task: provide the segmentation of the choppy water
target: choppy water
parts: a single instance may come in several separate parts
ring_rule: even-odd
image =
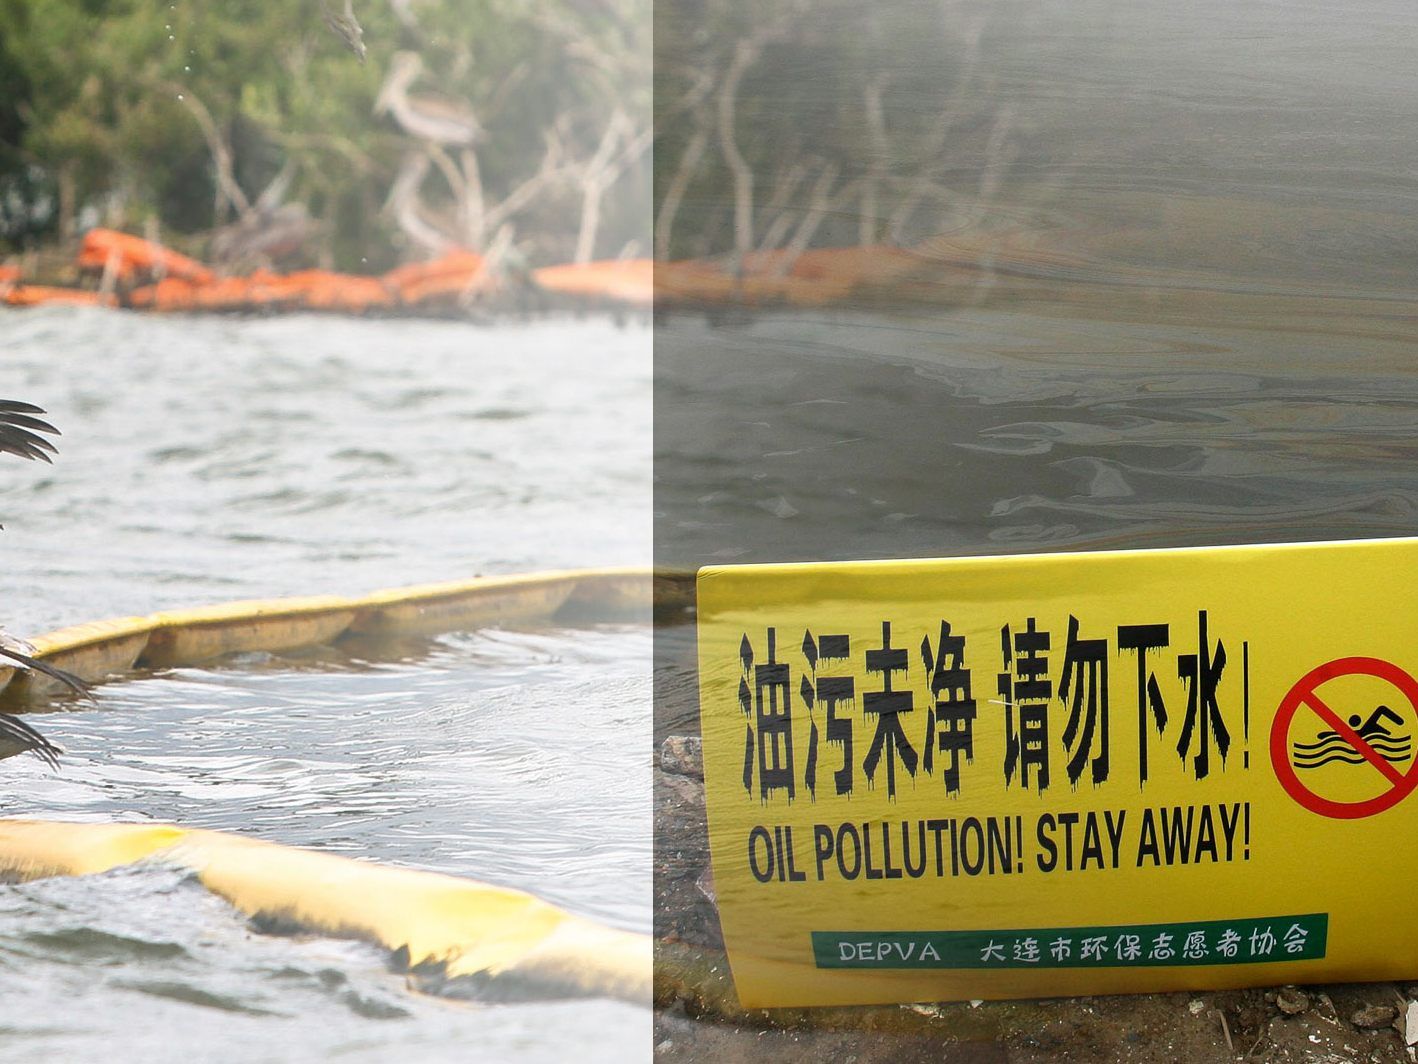
[[[649,535],[649,333],[591,322],[481,328],[433,323],[375,323],[328,319],[172,319],[49,310],[0,315],[0,392],[44,405],[65,433],[54,468],[4,463],[5,624],[27,634],[93,618],[264,595],[342,593],[491,572],[646,561]],[[3,762],[5,813],[82,820],[171,820],[520,887],[583,914],[638,931],[650,928],[649,804],[646,779],[650,635],[637,625],[445,635],[392,660],[248,656],[213,669],[187,669],[103,686],[98,703],[35,718],[68,752],[57,777],[27,756]],[[477,1007],[412,993],[381,950],[354,943],[259,936],[222,902],[171,870],[142,868],[0,888],[0,1059],[302,1060],[473,1059],[643,1059],[650,1053],[649,1010],[606,1001]]]
[[[0,389],[45,407],[64,436],[53,468],[9,460],[0,471],[0,517],[7,568],[5,623],[15,630],[41,631],[75,621],[254,596],[368,591],[378,587],[549,567],[643,563],[649,554],[650,345],[648,331],[596,322],[550,322],[482,328],[438,322],[376,322],[337,318],[165,318],[48,308],[0,317]]]

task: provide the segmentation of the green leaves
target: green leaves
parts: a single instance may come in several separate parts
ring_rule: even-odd
[[[631,107],[649,125],[649,0],[629,4],[558,0],[531,5],[500,0],[420,0],[400,9],[382,0],[354,0],[369,58],[363,65],[327,27],[317,0],[0,0],[0,246],[40,240],[53,231],[52,190],[61,173],[72,190],[72,212],[96,212],[103,223],[137,230],[151,217],[165,238],[201,255],[208,231],[233,219],[219,194],[212,131],[230,154],[235,183],[251,202],[289,162],[288,202],[303,202],[324,225],[308,254],[356,271],[391,258],[397,241],[394,223],[380,212],[404,155],[421,147],[372,107],[393,54],[404,49],[419,51],[427,71],[415,88],[468,101],[489,133],[477,159],[484,195],[496,202],[536,170],[549,128],[562,121],[572,157],[592,153],[613,106]],[[541,241],[546,255],[575,239],[578,198],[568,194],[561,213],[536,218],[546,234],[519,230],[518,238]],[[448,209],[458,196],[440,177],[430,178],[424,192],[433,210]],[[203,130],[194,100],[210,115],[212,130]]]

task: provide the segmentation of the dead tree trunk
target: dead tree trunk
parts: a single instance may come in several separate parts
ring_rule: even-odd
[[[682,156],[674,177],[666,191],[655,221],[655,258],[659,261],[668,261],[671,253],[673,228],[675,219],[681,204],[701,160],[708,142],[708,132],[698,128],[691,138]]]
[[[736,140],[736,109],[739,84],[745,71],[756,61],[761,50],[756,37],[739,42],[719,93],[718,106],[718,132],[720,149],[732,176],[734,195],[734,227],[735,269],[741,269],[745,258],[753,250],[753,172],[738,147]]]

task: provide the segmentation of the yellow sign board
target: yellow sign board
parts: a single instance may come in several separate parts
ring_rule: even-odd
[[[701,711],[711,850],[724,937],[741,1001],[751,1007],[1087,994],[1418,977],[1418,927],[1402,910],[1418,855],[1418,592],[1418,539],[868,563],[709,567],[698,574]]]

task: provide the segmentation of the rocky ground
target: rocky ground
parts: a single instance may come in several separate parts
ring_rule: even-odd
[[[657,957],[655,1038],[656,1060],[744,1062],[812,1060],[853,1064],[931,1062],[1048,1062],[1168,1064],[1179,1061],[1332,1062],[1411,1062],[1418,1059],[1408,1039],[1418,1040],[1418,986],[1382,983],[984,1003],[745,1011],[738,1006],[723,954],[708,858],[701,763],[695,738],[669,737],[663,742],[655,763],[655,870]]]

